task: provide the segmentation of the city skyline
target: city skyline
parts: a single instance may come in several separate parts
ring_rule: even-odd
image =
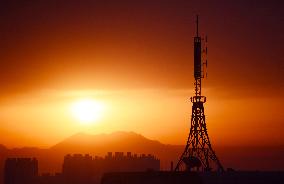
[[[148,155],[144,154],[138,155],[127,152],[125,156],[123,152],[116,152],[113,155],[112,152],[108,152],[104,157],[94,156],[87,154],[83,155],[81,154],[65,155],[63,161],[62,166],[62,170],[56,173],[52,172],[42,172],[39,168],[39,161],[35,158],[6,158],[4,166],[4,184],[14,184],[21,183],[26,184],[49,183],[57,184],[58,183],[101,183],[101,179],[105,173],[118,172],[144,172],[148,170],[156,171],[156,172],[160,171],[160,160],[153,155],[149,154]]]

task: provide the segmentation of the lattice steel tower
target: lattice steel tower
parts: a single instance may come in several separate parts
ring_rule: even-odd
[[[207,68],[207,61],[206,57],[207,53],[207,37],[204,39],[199,36],[198,27],[198,16],[196,16],[196,27],[197,25],[196,35],[194,38],[194,75],[195,83],[194,81],[195,89],[195,96],[191,97],[192,107],[191,126],[187,142],[185,149],[178,162],[175,169],[177,171],[189,170],[205,171],[209,171],[213,170],[222,171],[224,170],[220,162],[212,148],[207,131],[205,119],[204,109],[204,105],[203,105],[206,101],[206,97],[201,95],[201,83],[205,73],[205,69]]]

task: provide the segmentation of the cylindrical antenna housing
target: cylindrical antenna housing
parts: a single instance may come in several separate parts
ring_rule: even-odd
[[[194,77],[195,79],[199,79],[202,78],[202,63],[201,52],[202,54],[201,45],[201,38],[198,34],[198,17],[197,15],[196,26],[197,26],[196,35],[194,38]]]

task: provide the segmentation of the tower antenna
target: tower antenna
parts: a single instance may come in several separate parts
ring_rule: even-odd
[[[206,123],[205,121],[204,104],[206,101],[206,97],[201,95],[201,83],[204,76],[204,65],[207,66],[207,59],[202,58],[202,52],[207,52],[207,47],[204,49],[202,49],[202,45],[203,41],[207,42],[207,38],[203,39],[199,36],[198,29],[198,14],[196,17],[196,35],[194,38],[194,77],[195,95],[190,98],[192,103],[192,108],[191,125],[190,130],[185,148],[176,166],[175,171],[180,171],[184,170],[189,171],[194,169],[198,171],[201,169],[203,171],[209,171],[213,170],[222,171],[224,170],[211,145],[207,131]]]

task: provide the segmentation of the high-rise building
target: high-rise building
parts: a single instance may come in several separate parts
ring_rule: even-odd
[[[33,158],[10,158],[6,159],[4,167],[4,183],[7,184],[29,184],[34,183],[37,178],[38,174],[38,163],[37,159]]]

